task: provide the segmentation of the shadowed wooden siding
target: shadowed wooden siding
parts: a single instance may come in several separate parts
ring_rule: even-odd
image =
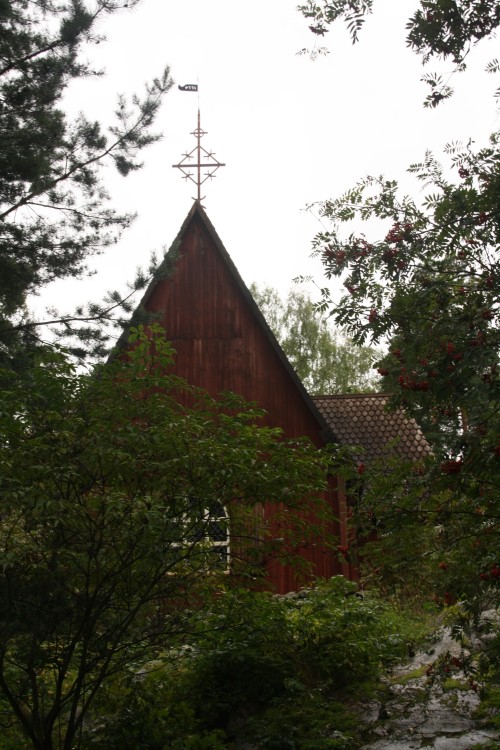
[[[191,383],[204,389],[214,396],[226,389],[255,402],[269,413],[265,421],[269,426],[280,426],[287,437],[308,436],[318,447],[324,445],[323,428],[278,353],[265,328],[246,298],[240,280],[235,273],[199,214],[195,211],[180,237],[179,255],[169,276],[158,280],[147,294],[144,302],[146,309],[157,314],[156,318],[165,330],[176,351],[175,372]],[[335,553],[317,540],[316,544],[304,546],[303,557],[313,563],[316,575],[328,577],[335,574],[349,572],[338,561]],[[268,571],[276,590],[283,593],[297,588],[298,582],[293,568],[272,563]],[[327,498],[340,517],[335,480]]]

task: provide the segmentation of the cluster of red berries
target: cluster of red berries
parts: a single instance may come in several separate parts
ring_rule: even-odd
[[[385,237],[385,241],[389,243],[399,243],[406,239],[409,239],[413,228],[412,224],[408,222],[401,224],[400,222],[396,222]]]
[[[436,595],[432,597],[433,601],[439,606],[451,606],[456,603],[457,599],[449,592],[445,592],[442,598]],[[425,674],[431,674],[434,670],[434,665],[431,664]]]
[[[486,339],[485,335],[482,331],[478,331],[473,338],[469,339],[467,342],[468,346],[475,347],[481,346],[485,344],[486,343]]]
[[[329,246],[329,247],[325,249],[323,253],[323,257],[327,260],[335,261],[338,265],[342,265],[345,260],[347,255],[346,251],[341,249],[337,249],[333,246]]]
[[[398,250],[394,249],[395,250],[389,250],[384,253],[382,257],[385,262],[389,265],[399,254]],[[399,270],[405,270],[408,268],[408,264],[406,260],[400,259],[396,260],[395,265]]]
[[[468,170],[462,166],[460,166],[458,170],[458,172],[459,176],[463,179],[467,178],[470,174],[469,170]]]
[[[488,572],[484,572],[480,573],[479,577],[483,580],[497,580],[500,576],[500,567],[495,563]]]
[[[451,606],[457,602],[457,600],[455,596],[448,592],[445,592],[443,598],[444,604],[447,606]]]
[[[396,257],[398,256],[399,252],[396,248],[389,248],[384,252],[382,256],[384,261],[388,262],[392,260]]]
[[[354,260],[359,260],[366,257],[369,253],[374,248],[373,244],[369,243],[364,239],[358,239],[353,242],[351,255]]]
[[[342,557],[346,560],[350,559],[349,558],[349,547],[346,545],[337,545],[337,550]]]
[[[445,408],[441,408],[440,410],[440,414],[446,417],[455,417],[456,415],[456,411],[451,408],[447,407]]]
[[[455,460],[451,459],[446,461],[442,463],[440,468],[442,473],[451,475],[452,474],[459,474],[462,468],[463,462],[462,458]]]
[[[405,368],[403,368],[401,374],[398,379],[399,385],[402,389],[416,391],[429,391],[429,380],[420,380],[416,378],[416,373],[412,372],[410,376],[407,372]]]
[[[491,288],[493,288],[495,285],[495,279],[493,275],[491,274],[489,274],[485,279],[485,283],[486,287]]]
[[[399,225],[395,225],[388,233],[385,238],[385,241],[389,243],[397,243],[401,242],[404,238],[404,233],[400,231]]]

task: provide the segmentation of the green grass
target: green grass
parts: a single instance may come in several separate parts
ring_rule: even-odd
[[[423,665],[407,673],[399,675],[392,675],[391,680],[392,684],[396,684],[405,685],[413,680],[421,678],[425,676],[427,671],[428,665]]]

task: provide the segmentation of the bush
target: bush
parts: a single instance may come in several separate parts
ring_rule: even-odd
[[[148,673],[117,678],[115,682],[105,688],[105,694],[101,696],[98,712],[88,726],[84,736],[82,747],[94,750],[188,750],[221,750],[226,747],[224,740],[224,732],[216,729],[207,731],[202,728],[200,721],[196,718],[193,706],[176,693],[176,683],[182,676],[181,664],[172,664],[157,671],[153,669]]]
[[[408,642],[414,639],[415,627],[407,618],[375,595],[360,596],[352,582],[338,576],[311,589],[284,596],[242,591],[227,594],[212,603],[211,611],[201,617],[190,640],[175,654],[127,680],[120,679],[101,701],[99,714],[87,736],[87,748],[113,750],[218,750],[243,740],[271,750],[347,750],[356,747],[357,722],[341,702],[346,695],[360,695],[360,686],[376,679],[383,666],[406,655]]]

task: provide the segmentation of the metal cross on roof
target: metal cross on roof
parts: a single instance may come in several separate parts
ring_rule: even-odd
[[[201,197],[201,186],[205,181],[214,177],[217,170],[226,165],[216,160],[214,152],[206,150],[201,144],[201,138],[208,133],[200,127],[200,111],[198,108],[198,116],[197,129],[190,134],[195,136],[197,140],[197,145],[189,152],[185,153],[179,163],[171,166],[180,169],[183,174],[183,179],[193,181],[197,186],[197,197],[193,199],[201,203],[205,196]],[[196,157],[196,162],[190,161]],[[202,173],[203,168],[208,171]]]

